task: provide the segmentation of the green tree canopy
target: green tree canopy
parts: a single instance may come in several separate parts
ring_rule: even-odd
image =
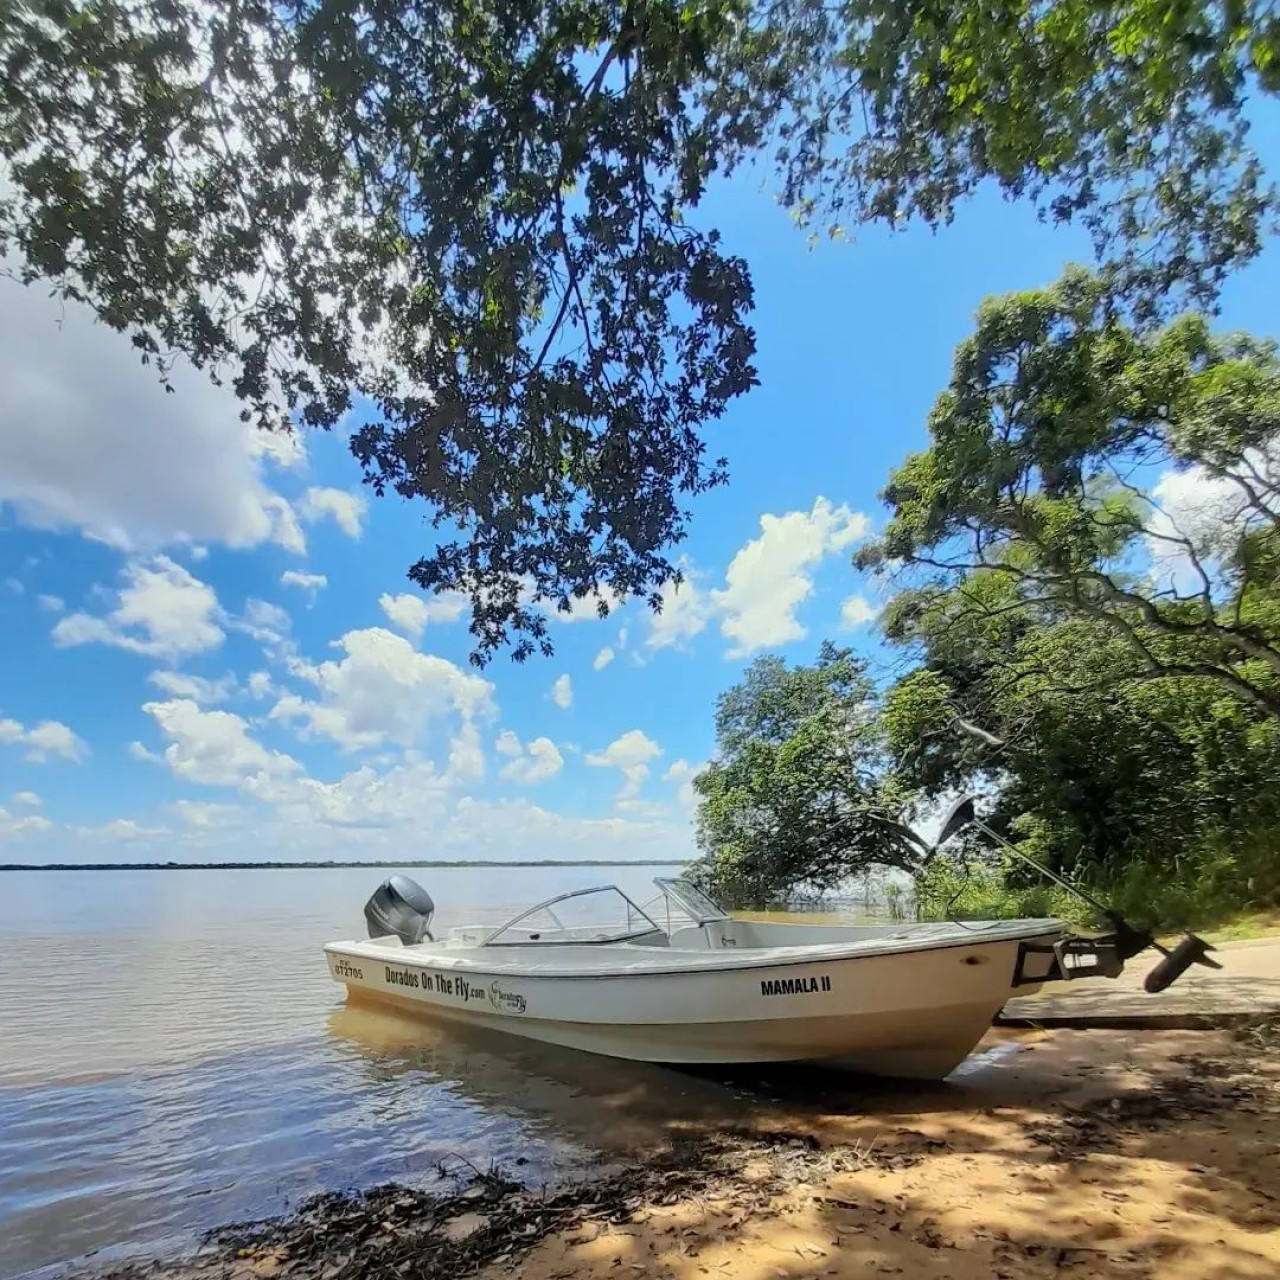
[[[1184,318],[1155,334],[1137,332],[1108,308],[1105,285],[1084,272],[1070,272],[1057,287],[989,300],[979,312],[975,334],[956,351],[952,380],[930,417],[931,445],[895,471],[884,494],[893,514],[881,538],[859,554],[864,565],[899,565],[919,583],[895,601],[890,628],[908,638],[919,619],[944,611],[957,627],[1000,630],[1005,615],[1090,618],[1122,644],[1130,659],[1123,678],[1207,677],[1272,717],[1280,718],[1280,368],[1274,344],[1243,336],[1215,337],[1201,316]],[[1182,479],[1183,502],[1170,501],[1168,485]]]
[[[1137,918],[1177,923],[1196,913],[1274,899],[1280,884],[1274,841],[1280,807],[1274,781],[1280,770],[1280,724],[1211,678],[1182,676],[1151,679],[1128,643],[1095,619],[1055,615],[1042,606],[1022,604],[1008,578],[977,572],[963,587],[889,623],[891,636],[908,641],[921,659],[884,697],[884,732],[895,762],[895,781],[903,793],[928,799],[957,790],[984,790],[995,796],[992,820],[1038,862],[1102,887]],[[1015,863],[1005,873],[1012,885],[1034,885],[1035,874]],[[972,609],[967,598],[978,592],[1003,608]]]
[[[697,221],[697,205],[711,176],[759,155],[778,167],[784,203],[814,226],[948,222],[960,201],[988,179],[1057,220],[1082,220],[1092,234],[1115,301],[1143,323],[1180,298],[1211,304],[1226,273],[1256,253],[1273,219],[1269,186],[1247,147],[1246,92],[1280,88],[1275,0],[982,1],[818,0],[264,0],[14,0],[0,8],[0,252],[12,273],[87,303],[162,372],[180,355],[229,384],[259,423],[333,426],[355,410],[352,447],[374,489],[428,499],[441,539],[410,571],[420,586],[469,592],[479,659],[511,640],[518,658],[547,645],[543,611],[583,598],[660,597],[693,495],[725,478],[724,460],[707,457],[704,430],[755,380],[747,266]]]
[[[1212,333],[1202,316],[1184,317],[1157,331],[1142,330],[1113,310],[1106,281],[1073,270],[1052,288],[991,299],[980,309],[974,334],[957,348],[952,377],[930,416],[930,445],[898,468],[884,493],[893,513],[881,537],[859,554],[862,563],[894,573],[899,590],[883,614],[886,634],[917,662],[884,697],[884,728],[900,791],[929,799],[956,789],[988,788],[996,797],[995,817],[1033,858],[1116,891],[1137,915],[1173,922],[1208,906],[1264,900],[1280,886],[1273,846],[1278,811],[1274,783],[1280,765],[1280,363],[1273,343]]]
[[[880,785],[887,763],[872,685],[863,663],[849,651],[825,642],[815,665],[790,667],[779,657],[761,657],[751,664],[742,681],[721,695],[716,706],[716,757],[693,784],[700,798],[697,821],[702,877],[718,891],[736,902],[766,902],[801,886],[824,889],[871,865],[909,866],[918,853],[887,823]]]

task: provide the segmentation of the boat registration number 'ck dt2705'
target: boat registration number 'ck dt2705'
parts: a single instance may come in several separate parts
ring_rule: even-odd
[[[761,995],[768,996],[803,994],[827,992],[831,991],[831,981],[828,975],[806,977],[779,979],[765,979],[760,981]]]

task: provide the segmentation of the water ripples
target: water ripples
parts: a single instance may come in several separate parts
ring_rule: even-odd
[[[0,899],[0,1276],[15,1276],[102,1249],[127,1250],[187,1241],[217,1223],[278,1212],[317,1190],[361,1187],[392,1179],[424,1185],[451,1152],[477,1163],[516,1165],[535,1183],[578,1174],[639,1143],[651,1142],[667,1125],[710,1115],[728,1095],[721,1087],[655,1068],[605,1060],[499,1035],[445,1029],[389,1011],[345,1006],[319,955],[322,941],[362,933],[359,908],[380,875],[377,871],[6,874]],[[431,872],[433,893],[460,918],[497,919],[521,904],[575,885],[581,872],[503,871],[501,902],[476,872]]]

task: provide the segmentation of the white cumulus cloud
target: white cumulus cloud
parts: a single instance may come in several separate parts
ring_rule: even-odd
[[[1151,559],[1151,576],[1160,589],[1181,594],[1198,594],[1204,586],[1192,555],[1210,570],[1233,557],[1246,530],[1262,522],[1270,523],[1270,513],[1280,509],[1280,445],[1268,451],[1249,449],[1235,476],[1215,475],[1198,465],[1183,469],[1169,468],[1159,476],[1151,494],[1155,507],[1148,520],[1147,546]]]
[[[117,593],[115,606],[105,617],[76,612],[63,618],[55,625],[51,636],[55,645],[63,647],[100,643],[172,662],[219,647],[225,635],[218,623],[222,614],[213,588],[164,555],[128,562],[123,569],[124,586]]]
[[[307,731],[330,739],[346,749],[376,746],[389,741],[405,746],[414,745],[432,722],[455,715],[465,720],[488,715],[493,710],[493,685],[438,656],[420,653],[403,637],[379,627],[347,632],[334,644],[345,656],[313,666],[303,663],[293,663],[293,672],[316,687],[319,696],[311,701],[292,693],[281,696],[270,714],[273,719],[300,723]]]
[[[662,776],[664,780],[675,785],[677,789],[677,798],[681,808],[688,812],[696,808],[698,797],[693,785],[693,780],[706,769],[706,764],[692,764],[683,757],[673,762]]]
[[[409,752],[402,761],[380,771],[367,764],[330,782],[304,776],[255,776],[246,789],[256,798],[274,807],[278,819],[296,836],[318,838],[321,848],[334,848],[321,831],[307,831],[312,823],[324,828],[384,828],[399,832],[389,847],[404,850],[406,838],[415,844],[428,829],[435,847],[448,817],[448,808],[454,789],[454,780],[436,770],[431,762]]]
[[[0,839],[8,838],[26,833],[49,830],[52,825],[50,821],[42,815],[34,814],[19,816],[13,815],[0,806]]]
[[[809,511],[794,511],[779,515],[766,513],[760,517],[760,534],[738,549],[727,568],[723,588],[707,590],[700,582],[700,575],[692,564],[682,563],[682,582],[664,585],[661,612],[647,614],[645,645],[650,650],[683,647],[718,617],[722,634],[730,641],[727,657],[745,657],[763,648],[782,645],[804,638],[808,632],[798,619],[798,609],[814,592],[813,572],[824,558],[844,550],[868,531],[868,517],[820,496]]]
[[[682,583],[668,583],[662,592],[663,604],[661,612],[649,614],[649,628],[646,643],[649,648],[656,649],[678,646],[697,635],[706,627],[713,610],[713,602],[696,584],[690,571],[686,571]]]
[[[633,729],[621,735],[601,751],[588,753],[585,758],[586,764],[596,767],[618,768],[623,775],[624,785],[617,798],[619,802],[633,799],[649,775],[649,761],[661,754],[661,747],[640,730]]]
[[[485,759],[478,728],[473,720],[464,718],[449,746],[448,763],[445,778],[450,782],[480,780],[485,774]]]
[[[194,801],[187,799],[179,799],[173,803],[173,809],[185,825],[193,830],[200,831],[221,830],[238,824],[244,820],[244,812],[239,806],[226,803]]]
[[[273,696],[279,692],[278,688],[268,672],[261,670],[252,671],[246,681],[246,688],[251,697],[258,700]]]
[[[245,601],[241,615],[226,617],[226,623],[229,628],[247,635],[262,644],[264,651],[269,658],[280,661],[289,660],[297,649],[289,635],[292,627],[291,617],[285,609],[271,602],[255,598],[250,598]]]
[[[522,784],[532,784],[557,775],[563,768],[563,756],[551,740],[543,736],[537,737],[522,747],[517,737],[508,730],[499,736],[496,746],[499,753],[510,758],[498,773],[502,779]]]
[[[849,629],[855,629],[872,621],[877,617],[879,611],[876,605],[860,594],[856,594],[849,597],[841,604],[841,619],[844,626]]]
[[[0,719],[0,745],[15,745],[26,749],[26,760],[35,763],[42,763],[55,756],[74,762],[81,762],[89,753],[88,745],[62,721],[46,720],[28,728],[15,719]]]
[[[331,518],[342,532],[353,539],[360,537],[368,503],[363,495],[333,488],[311,487],[306,490],[298,504],[298,513],[305,522],[312,523]]]
[[[445,591],[431,597],[402,593],[395,595],[384,593],[379,597],[379,604],[384,614],[396,629],[420,640],[428,623],[452,623],[458,621],[469,608],[469,599],[463,592]]]
[[[200,705],[215,705],[226,701],[236,689],[235,675],[229,673],[217,680],[165,669],[152,672],[148,677],[148,681],[163,692],[173,697],[190,699]]]
[[[281,574],[280,581],[282,585],[296,587],[305,594],[309,602],[314,602],[318,593],[328,585],[328,577],[323,574],[286,570]]]
[[[265,480],[265,462],[293,461],[301,451],[295,437],[272,437],[239,420],[239,402],[230,389],[214,387],[201,372],[178,367],[172,372],[176,394],[166,394],[152,369],[142,366],[127,337],[97,322],[85,306],[48,297],[43,291],[0,280],[0,449],[0,507],[10,503],[20,522],[40,528],[72,529],[125,550],[154,550],[168,544],[203,541],[244,549],[272,541],[295,553],[305,547],[291,507]]]
[[[743,657],[769,646],[781,645],[804,638],[807,632],[797,619],[797,610],[813,591],[812,570],[826,556],[846,549],[868,531],[868,517],[843,505],[837,507],[824,497],[818,497],[809,512],[795,511],[779,516],[765,514],[760,518],[761,535],[741,547],[727,568],[725,589],[712,592],[713,603],[722,615],[721,632],[731,643],[729,657]]]
[[[573,694],[570,676],[566,673],[559,676],[554,682],[548,695],[557,706],[566,710],[573,706]]]
[[[209,786],[232,787],[244,786],[257,775],[275,777],[299,772],[301,766],[290,756],[266,747],[251,736],[247,722],[239,715],[221,710],[205,711],[190,699],[175,699],[170,701],[145,703],[142,709],[154,719],[169,743],[160,757],[176,776],[190,782]]]
[[[608,646],[604,646],[599,650],[594,659],[592,664],[595,671],[600,671],[609,665],[614,659],[616,655],[614,649]]]
[[[245,602],[241,616],[234,620],[235,627],[257,640],[268,643],[279,643],[291,628],[291,620],[287,611],[282,607],[271,602],[249,597]]]

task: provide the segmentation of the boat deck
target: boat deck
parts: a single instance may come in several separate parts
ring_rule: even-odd
[[[494,974],[557,977],[686,973],[745,969],[907,953],[1029,939],[1059,933],[1062,924],[1053,919],[1022,919],[1018,920],[855,927],[804,926],[805,944],[785,946],[743,946],[732,941],[733,931],[752,927],[738,922],[717,922],[676,931],[668,945],[625,942],[549,942],[515,946],[460,945],[450,939],[407,946],[394,937],[329,943],[327,952],[379,961]]]

